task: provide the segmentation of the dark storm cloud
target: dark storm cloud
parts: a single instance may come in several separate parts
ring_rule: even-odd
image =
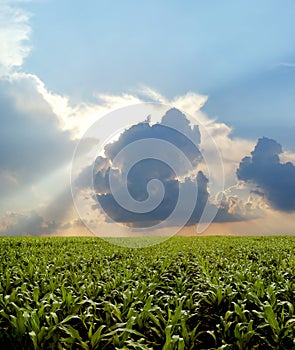
[[[108,193],[106,194],[98,195],[98,199],[100,204],[110,217],[117,222],[129,224],[132,226],[151,226],[164,220],[168,217],[175,208],[178,198],[180,187],[187,194],[191,191],[193,191],[195,186],[192,179],[187,179],[183,182],[179,182],[177,179],[167,180],[160,179],[164,182],[165,190],[165,194],[163,199],[159,206],[150,212],[144,213],[134,213],[123,208],[117,204],[112,194]],[[192,217],[188,224],[193,224],[199,220],[204,208],[208,194],[207,187],[203,187],[203,183],[197,183],[199,193],[198,200],[193,212]],[[169,222],[170,225],[176,225],[185,213],[180,211],[176,217],[174,216],[172,221]],[[143,200],[142,193],[138,192],[134,197],[138,200]],[[197,178],[205,176],[199,171]],[[136,186],[138,191],[139,186]],[[145,192],[145,190],[140,192]]]
[[[178,200],[180,191],[184,192],[187,199],[197,186],[197,198],[192,215],[187,225],[193,225],[199,221],[209,197],[208,186],[208,180],[202,171],[197,171],[194,175],[188,174],[188,168],[180,166],[182,181],[169,165],[157,159],[146,158],[140,161],[133,166],[128,173],[127,179],[129,192],[136,201],[143,201],[148,198],[147,185],[149,181],[156,178],[161,181],[165,189],[163,200],[154,210],[144,213],[137,213],[126,209],[117,203],[110,188],[109,177],[112,166],[112,162],[118,153],[125,147],[138,140],[153,138],[166,141],[170,143],[183,152],[195,169],[202,161],[202,156],[199,149],[200,137],[198,126],[191,126],[187,118],[179,110],[171,109],[163,117],[160,123],[151,125],[148,120],[133,126],[123,132],[117,141],[105,146],[105,157],[98,157],[93,167],[85,168],[77,179],[76,186],[81,187],[86,185],[85,180],[94,169],[93,176],[94,187],[96,194],[95,198],[101,205],[94,205],[93,209],[102,207],[108,216],[114,220],[135,227],[147,227],[163,221],[172,213]],[[220,210],[215,221],[235,221],[241,218],[229,212],[225,204]],[[120,162],[116,175],[119,176],[126,171],[125,167],[131,154],[127,152]],[[185,218],[185,205],[178,213],[178,217],[173,217],[174,221],[168,223],[175,226],[183,214]],[[177,158],[178,165],[182,164],[182,160]],[[210,204],[212,210],[215,204]]]
[[[269,203],[273,208],[283,211],[295,211],[295,167],[291,162],[283,163],[280,162],[279,156],[282,152],[282,148],[280,144],[273,140],[265,137],[259,139],[257,144],[253,152],[251,152],[251,156],[245,157],[241,162],[237,171],[238,179],[254,184],[257,187],[255,191],[266,198]]]
[[[153,125],[149,124],[148,120],[133,126],[122,134],[118,141],[107,145],[106,144],[105,151],[106,158],[112,161],[117,154],[126,146],[132,143],[132,142],[144,139],[153,138],[166,141],[172,144],[182,151],[194,166],[198,165],[201,162],[202,158],[201,154],[197,146],[200,144],[200,134],[198,126],[191,126],[189,121],[184,114],[183,114],[178,110],[172,107],[162,118],[161,123],[157,123]]]

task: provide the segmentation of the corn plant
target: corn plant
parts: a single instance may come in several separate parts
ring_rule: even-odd
[[[107,243],[97,238],[72,238],[0,237],[0,349],[163,349],[167,350],[204,349],[295,349],[295,276],[295,238],[291,236],[274,237],[175,237],[163,243],[146,248],[131,249]]]

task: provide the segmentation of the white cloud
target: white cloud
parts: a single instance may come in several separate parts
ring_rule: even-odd
[[[34,91],[41,96],[43,100],[47,103],[59,124],[59,128],[63,131],[70,131],[74,139],[80,138],[85,132],[97,119],[110,112],[118,108],[142,102],[138,97],[130,94],[115,95],[99,94],[95,96],[97,99],[97,103],[86,103],[72,104],[70,99],[68,96],[57,94],[48,90],[44,82],[37,75],[21,72],[15,72],[10,74],[9,80],[14,81],[25,81],[30,84]],[[23,108],[37,108],[34,104],[34,100],[29,100]]]
[[[192,116],[196,124],[202,125],[205,131],[213,138],[220,153],[223,163],[226,182],[225,183],[226,187],[233,185],[236,181],[236,177],[235,172],[242,158],[252,150],[255,144],[255,140],[249,140],[238,138],[233,138],[231,135],[232,129],[227,125],[214,119],[210,119],[202,110],[207,100],[207,96],[191,92],[182,96],[178,96],[170,100],[151,88],[146,87],[142,89],[137,93],[116,95],[98,94],[94,96],[97,98],[97,103],[83,103],[72,105],[69,96],[63,96],[50,92],[42,81],[36,75],[30,75],[30,78],[35,81],[36,87],[38,91],[49,105],[57,119],[62,130],[66,130],[71,132],[73,137],[79,139],[90,126],[98,119],[116,109],[130,105],[146,102],[155,102],[178,108],[189,116]],[[206,144],[206,136],[203,135],[201,147]],[[214,172],[218,178],[219,174],[212,169],[214,176]],[[17,73],[19,77],[22,74]]]
[[[18,6],[19,1],[8,1],[2,0],[0,8],[0,76],[9,73],[13,68],[22,66],[24,60],[30,52],[31,48],[29,44],[31,29],[29,22],[30,14]]]
[[[276,67],[284,67],[291,68],[295,68],[295,63],[293,62],[281,62],[277,64]]]
[[[290,162],[294,164],[295,164],[295,153],[293,153],[289,151],[284,151],[279,157],[281,162],[283,163]]]

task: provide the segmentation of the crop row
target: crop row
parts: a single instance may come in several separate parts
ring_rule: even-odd
[[[295,349],[295,287],[295,258],[295,237],[277,237],[175,237],[163,243],[148,248],[136,249],[119,247],[94,238],[15,238],[1,237],[0,242],[0,349],[214,349]]]

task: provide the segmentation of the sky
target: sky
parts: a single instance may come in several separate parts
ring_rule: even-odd
[[[150,232],[157,232],[159,222],[164,221],[167,232],[174,232],[174,227],[181,226],[183,234],[294,234],[295,204],[295,48],[294,1],[232,1],[150,1],[139,4],[135,0],[113,1],[0,0],[0,114],[1,118],[0,141],[0,235],[101,235],[145,228]],[[119,175],[131,169],[127,188],[137,203],[129,210],[119,205],[109,183],[112,167],[117,190],[121,191]],[[145,160],[137,167],[127,169],[135,150],[121,156],[121,163],[116,164],[115,154],[144,138],[149,140],[149,146],[143,144],[137,149],[151,158],[151,149],[157,156],[155,161]],[[157,211],[135,213],[135,209],[151,195],[159,193],[164,193]],[[157,157],[179,150],[188,157],[187,166],[180,160],[165,168]],[[189,193],[198,192],[198,200],[191,209],[191,219],[180,225],[188,211]],[[168,220],[169,213],[178,204],[181,192],[184,199],[176,216]],[[198,231],[195,227],[205,218],[211,222]],[[112,145],[102,145],[100,140],[109,135]],[[161,103],[168,107],[158,108],[145,102]],[[155,177],[163,184],[151,182],[147,191],[148,182]],[[183,135],[192,138],[192,144],[183,140]],[[99,144],[101,153],[93,155]],[[92,192],[89,185],[89,180],[94,181]],[[152,120],[145,119],[149,113]],[[141,103],[141,109],[134,108]]]

